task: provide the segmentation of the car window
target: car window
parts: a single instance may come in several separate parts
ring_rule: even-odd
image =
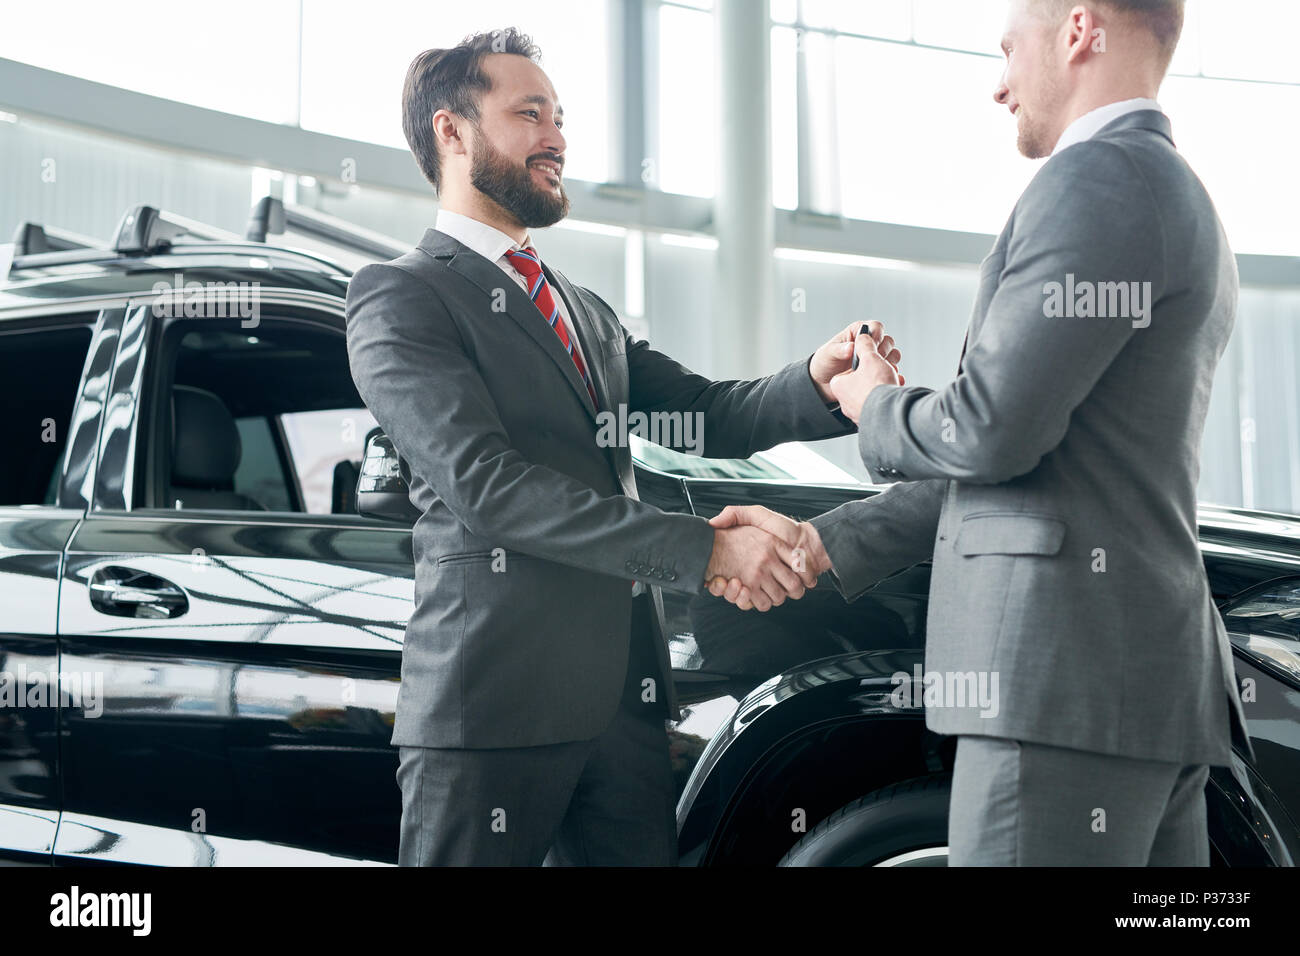
[[[298,479],[307,511],[312,513],[355,512],[354,497],[351,505],[334,499],[351,485],[353,495],[361,461],[364,437],[378,423],[364,406],[340,409],[289,413],[280,417],[294,471]]]
[[[290,489],[289,478],[279,456],[272,428],[273,420],[260,416],[248,416],[236,420],[241,446],[241,457],[234,476],[234,487],[243,491],[272,511],[295,511]]]
[[[165,406],[169,423],[166,497],[153,507],[196,509],[355,514],[355,483],[366,433],[374,423],[355,388],[348,365],[344,332],[301,321],[263,317],[256,328],[245,331],[217,322],[175,321],[168,327],[160,355],[172,366],[170,402]]]
[[[0,417],[0,442],[8,466],[0,470],[0,505],[54,505],[72,414],[92,336],[90,326],[36,329],[0,333],[0,387],[4,412]]]

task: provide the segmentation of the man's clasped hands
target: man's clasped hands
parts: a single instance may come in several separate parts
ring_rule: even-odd
[[[832,565],[816,528],[806,521],[799,522],[758,505],[728,506],[709,521],[715,530],[714,548],[704,576],[709,591],[742,609],[765,611],[784,602],[786,598],[800,599]],[[816,352],[810,362],[809,372],[817,389],[829,401],[838,401],[842,413],[857,424],[865,398],[877,387],[903,385],[904,380],[897,367],[902,355],[880,322],[865,323],[867,334],[858,334],[863,325],[855,323]],[[855,353],[859,360],[858,369],[851,369]]]
[[[727,507],[709,522],[715,529],[715,546],[706,576],[709,590],[714,596],[723,597],[741,609],[765,611],[789,598],[800,599],[807,589],[815,586],[818,576],[832,567],[817,530],[807,522],[798,522],[759,505]]]

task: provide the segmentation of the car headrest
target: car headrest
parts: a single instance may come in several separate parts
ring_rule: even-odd
[[[175,385],[172,392],[172,483],[194,487],[229,486],[240,461],[242,451],[239,433],[233,418],[222,400],[214,393],[191,386]]]

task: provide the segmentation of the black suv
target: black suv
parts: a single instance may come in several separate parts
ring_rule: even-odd
[[[395,861],[400,803],[391,735],[404,627],[413,605],[411,513],[390,447],[354,389],[345,351],[344,299],[350,264],[400,255],[403,247],[317,214],[264,199],[241,238],[141,206],[126,214],[113,242],[101,247],[25,223],[0,263],[0,380],[5,463],[0,478],[0,861],[23,863],[243,864],[388,863]],[[663,594],[684,719],[667,728],[681,795],[678,816],[682,863],[943,865],[953,740],[926,731],[922,712],[895,693],[922,662],[929,565],[897,573],[851,604],[823,587],[765,614],[741,612],[711,595]],[[1300,849],[1300,519],[1213,508],[1201,513],[1202,548],[1214,593],[1228,624],[1257,760],[1214,769],[1207,789],[1213,862],[1222,865],[1291,865]],[[711,516],[728,504],[759,503],[802,519],[876,492],[796,445],[740,461],[711,461],[637,444],[637,482],[644,499],[663,509]],[[316,253],[267,245],[267,234],[287,230]]]

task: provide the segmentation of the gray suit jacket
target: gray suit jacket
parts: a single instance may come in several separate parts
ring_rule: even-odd
[[[836,584],[850,599],[895,570],[934,557],[924,670],[945,678],[946,694],[927,706],[927,726],[940,733],[991,735],[1116,755],[1185,763],[1229,764],[1232,740],[1250,752],[1225,629],[1212,601],[1198,545],[1196,499],[1201,438],[1215,369],[1234,324],[1238,287],[1235,260],[1205,188],[1175,149],[1166,117],[1155,110],[1121,116],[1096,135],[1051,157],[1028,186],[983,266],[966,351],[956,379],[939,391],[913,387],[875,389],[864,403],[859,424],[860,454],[875,478],[900,482],[878,497],[846,505],[813,519],[832,559]],[[1151,308],[1143,317],[1132,300],[1125,316],[1118,282],[1149,282]],[[960,698],[971,674],[998,689],[996,709]]]
[[[711,553],[714,531],[702,517],[664,512],[638,500],[629,447],[597,445],[597,413],[569,355],[528,296],[493,263],[432,228],[414,251],[390,262],[365,266],[351,280],[347,301],[347,343],[352,374],[362,398],[393,442],[414,504],[422,513],[413,530],[415,606],[405,634],[393,745],[468,748],[519,747],[593,738],[606,728],[616,713],[627,667],[633,580],[651,586],[657,658],[666,683],[658,696],[679,719],[663,632],[661,587],[698,594]],[[824,403],[809,376],[807,357],[759,380],[712,382],[630,336],[604,300],[549,268],[546,273],[572,316],[602,411],[703,413],[703,455],[743,458],[783,441],[820,439],[852,432],[852,423]],[[504,570],[494,570],[493,549],[504,549]]]

